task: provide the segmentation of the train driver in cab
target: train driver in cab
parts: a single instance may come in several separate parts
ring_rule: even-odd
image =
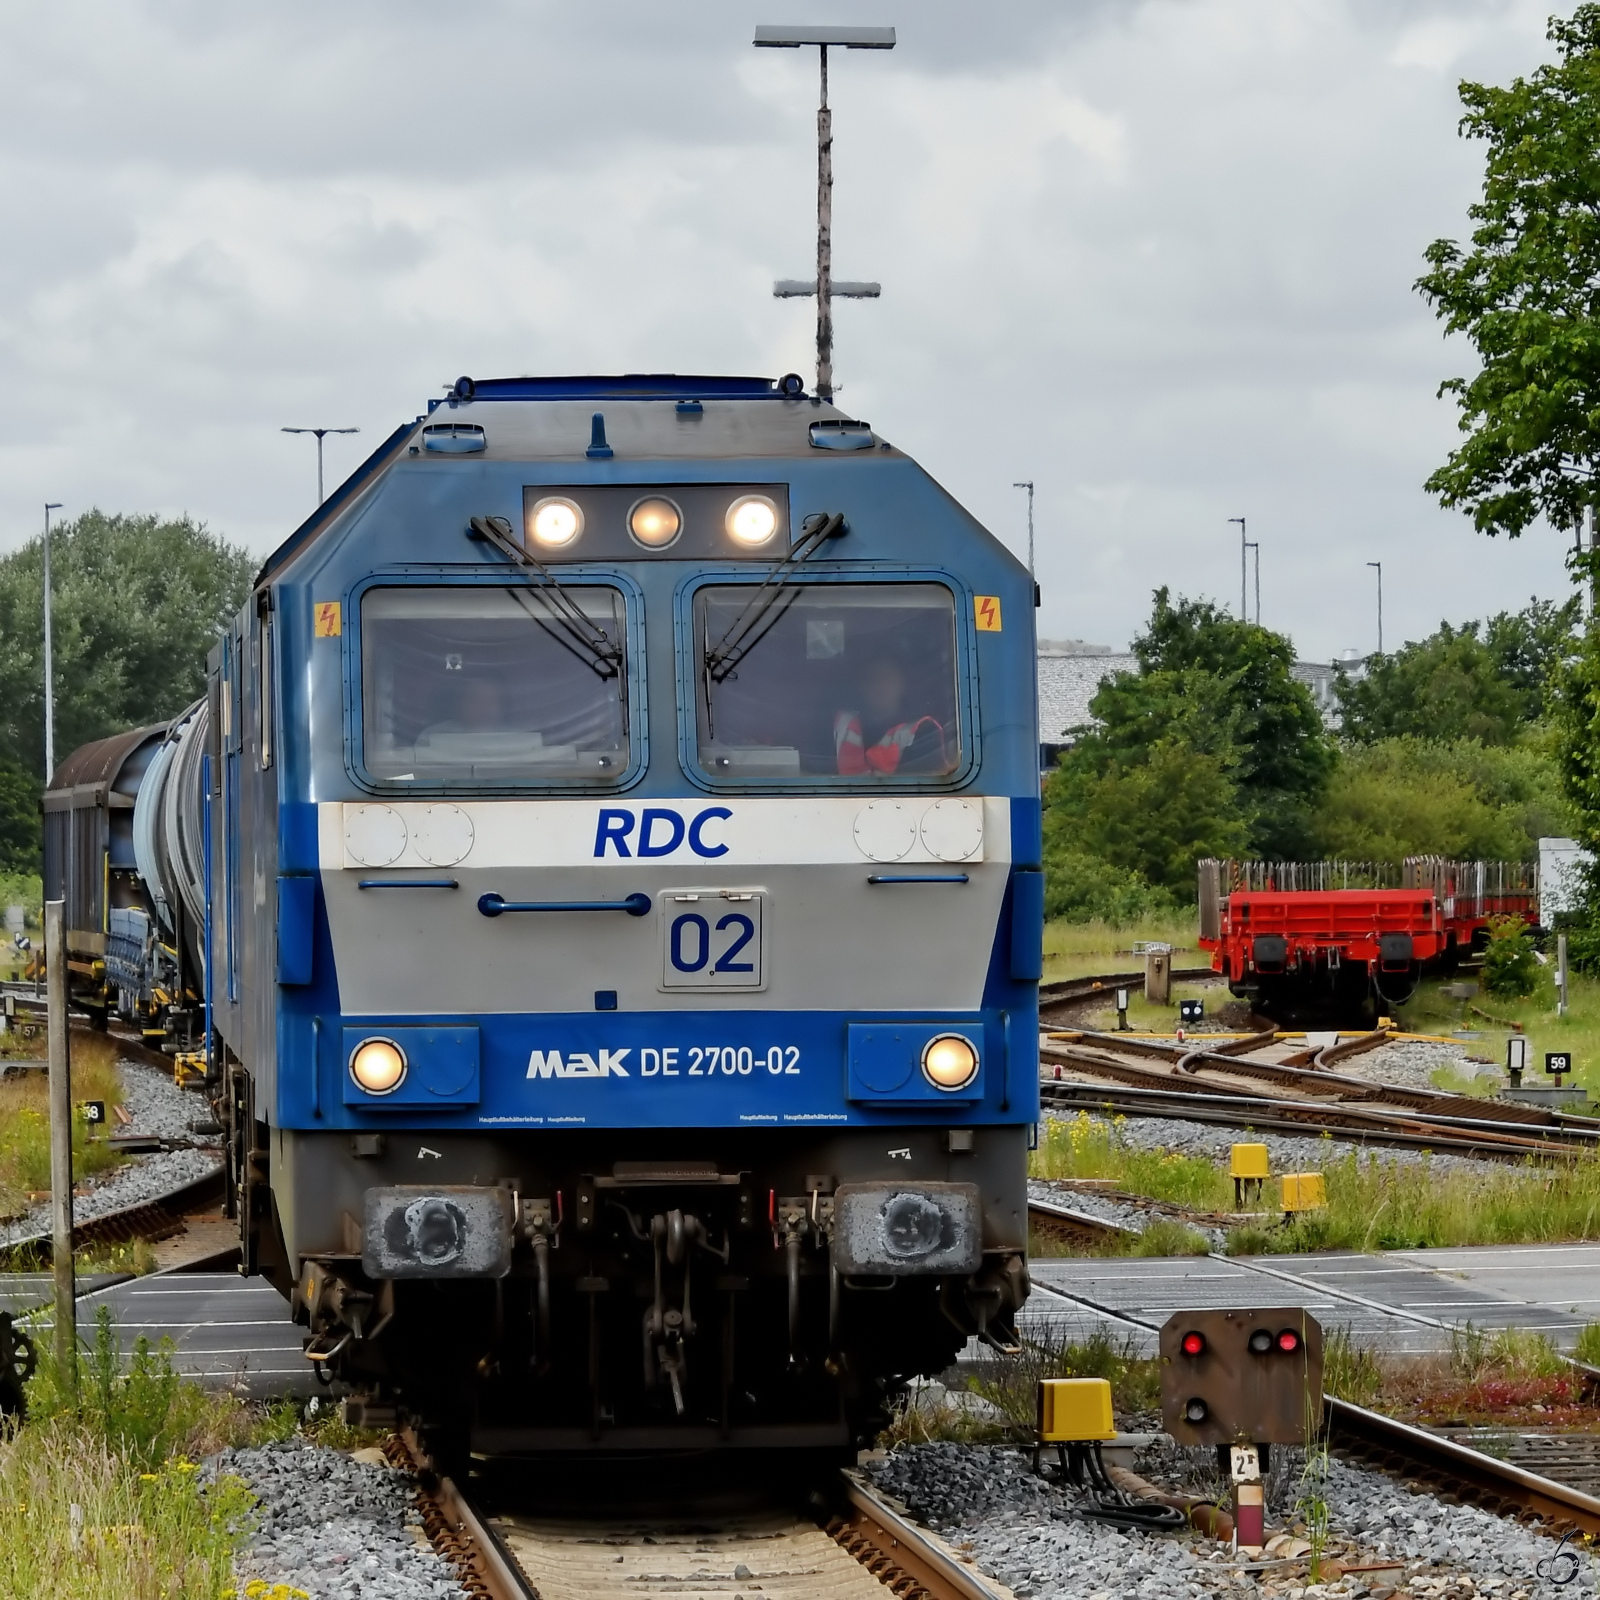
[[[833,718],[833,737],[838,773],[845,776],[906,773],[926,774],[946,772],[951,764],[943,724],[932,715],[913,713],[906,670],[893,656],[879,656],[870,662],[857,687],[858,708],[839,708]]]

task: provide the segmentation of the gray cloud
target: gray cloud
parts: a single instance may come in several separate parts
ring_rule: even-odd
[[[1565,588],[1558,535],[1494,544],[1433,505],[1419,487],[1455,437],[1437,381],[1468,366],[1410,288],[1431,237],[1462,234],[1481,156],[1456,137],[1458,78],[1508,79],[1543,60],[1545,8],[1522,0],[1128,0],[979,9],[936,0],[909,7],[496,3],[467,8],[367,0],[255,10],[71,0],[57,8],[13,8],[0,70],[0,365],[0,548],[31,535],[46,497],[80,508],[187,510],[265,551],[310,509],[311,446],[276,431],[284,424],[361,425],[362,436],[327,445],[334,478],[460,371],[808,371],[811,313],[769,297],[772,277],[806,274],[812,248],[814,52],[753,52],[751,24],[794,14],[899,25],[894,54],[848,54],[835,65],[838,270],[885,281],[883,301],[839,310],[842,401],[909,450],[1017,549],[1023,540],[1022,476],[1037,480],[1043,632],[1120,643],[1140,623],[1156,582],[1237,602],[1237,514],[1262,541],[1263,615],[1313,657],[1373,642],[1370,559],[1384,561],[1388,640]]]

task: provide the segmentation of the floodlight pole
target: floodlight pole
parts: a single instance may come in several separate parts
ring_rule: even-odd
[[[313,434],[317,439],[317,489],[319,507],[324,503],[323,446],[324,437],[328,434],[354,434],[360,431],[357,427],[337,428],[284,427],[280,431],[290,434]]]
[[[1230,524],[1237,523],[1241,530],[1241,593],[1240,620],[1248,623],[1247,592],[1247,557],[1246,518],[1242,516],[1228,519]]]
[[[1014,483],[1013,487],[1026,488],[1028,496],[1027,524],[1028,528],[1028,568],[1031,579],[1035,576],[1034,524],[1033,510],[1034,504],[1034,484],[1032,480]]]
[[[877,298],[878,284],[834,285],[831,256],[832,189],[833,185],[831,110],[828,103],[828,49],[830,44],[852,49],[893,49],[895,42],[894,28],[852,27],[795,28],[762,26],[755,29],[754,46],[770,48],[797,48],[805,44],[818,46],[820,62],[820,96],[817,125],[818,157],[817,210],[817,275],[813,286],[779,283],[774,289],[779,298],[812,291],[817,299],[817,367],[816,396],[827,402],[834,393],[832,360],[833,334],[831,303],[837,293],[860,298]]]
[[[54,753],[52,602],[50,516],[53,510],[61,508],[61,503],[46,503],[44,509],[43,558],[43,651],[44,707],[45,781],[47,787],[54,775]]]
[[[1383,653],[1383,616],[1382,593],[1382,565],[1381,561],[1365,563],[1369,567],[1375,569],[1377,574],[1377,652],[1380,657]]]

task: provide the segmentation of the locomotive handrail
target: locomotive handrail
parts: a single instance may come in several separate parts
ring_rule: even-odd
[[[434,879],[363,879],[358,881],[358,889],[456,889],[460,886],[458,880],[451,878],[438,878]]]
[[[633,893],[619,901],[603,901],[521,902],[507,901],[496,892],[487,892],[477,902],[479,912],[486,917],[497,917],[506,912],[567,912],[622,911],[636,917],[647,915],[652,908],[651,897],[643,893]]]
[[[870,874],[867,881],[871,884],[929,883],[966,883],[970,881],[968,873],[956,873],[952,874]]]

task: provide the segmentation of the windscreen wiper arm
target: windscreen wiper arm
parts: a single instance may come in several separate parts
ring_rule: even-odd
[[[848,531],[842,512],[809,517],[800,537],[785,560],[772,570],[719,641],[704,652],[703,667],[710,682],[721,683],[775,625],[799,592],[790,581],[796,569],[825,545],[827,541]]]
[[[625,660],[621,640],[614,641],[569,595],[555,576],[540,560],[513,540],[511,522],[499,516],[473,516],[470,521],[471,535],[490,543],[536,581],[551,607],[554,621],[583,652],[590,665],[603,678],[620,677]]]

